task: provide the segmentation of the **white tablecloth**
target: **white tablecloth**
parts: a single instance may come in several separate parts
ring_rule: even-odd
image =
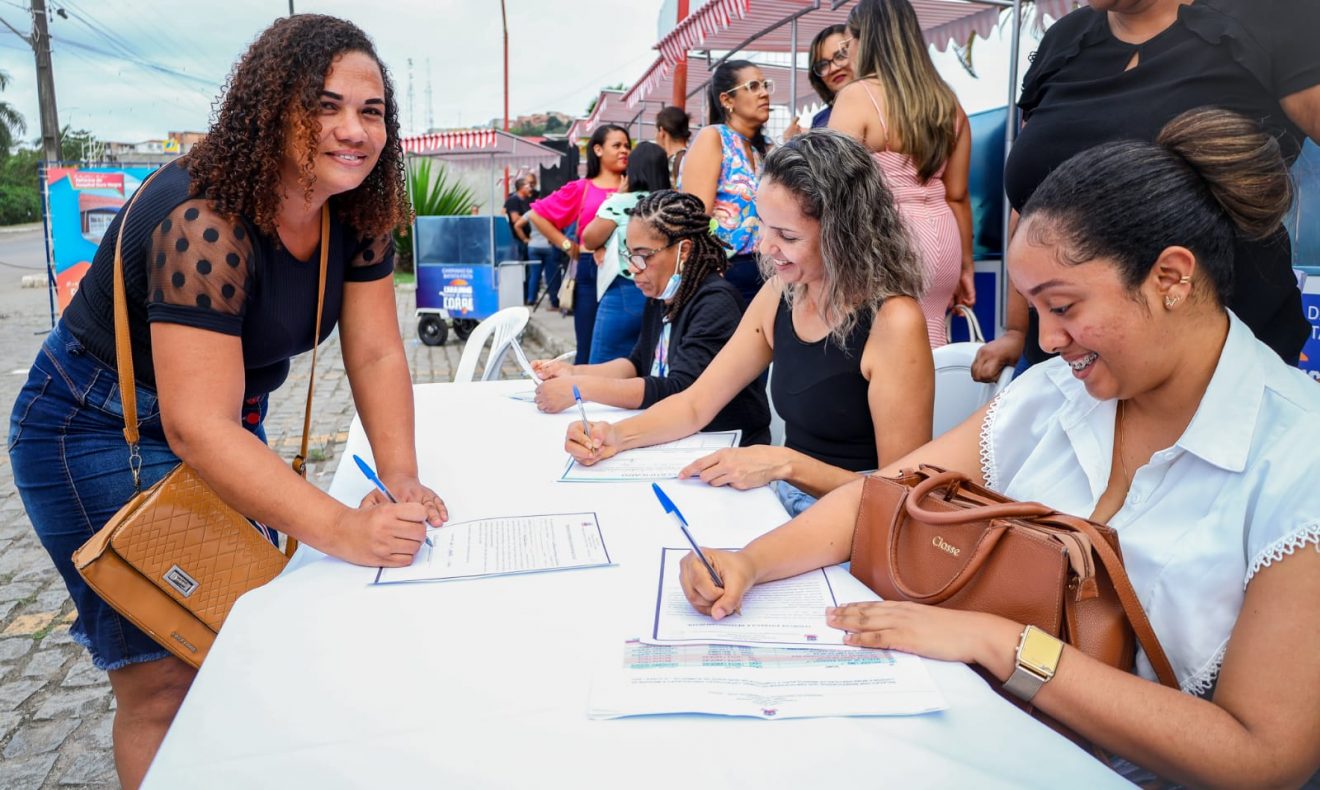
[[[526,382],[419,386],[417,399],[420,475],[446,498],[453,521],[524,513],[597,511],[614,567],[483,580],[372,587],[373,571],[303,550],[282,576],[238,601],[146,777],[149,788],[360,787],[707,787],[730,788],[884,786],[1117,786],[1123,783],[1099,762],[1002,700],[965,666],[931,662],[931,671],[951,706],[940,714],[896,718],[844,718],[771,721],[709,716],[671,716],[594,721],[585,714],[594,669],[603,654],[620,653],[622,640],[641,634],[652,612],[660,547],[684,544],[645,484],[573,484],[556,482],[566,462],[561,439],[576,410],[549,417],[506,395],[529,387]],[[769,489],[741,493],[677,480],[669,485],[702,544],[739,546],[786,519]],[[369,487],[347,456],[369,450],[356,420],[330,492],[355,503]],[[589,405],[594,420],[616,410]],[[868,597],[860,585],[840,596]]]

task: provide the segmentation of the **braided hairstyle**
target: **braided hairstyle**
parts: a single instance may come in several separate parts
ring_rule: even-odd
[[[706,212],[702,200],[691,194],[667,189],[652,192],[640,200],[630,212],[630,222],[641,221],[672,244],[679,241],[690,242],[679,288],[665,315],[666,320],[673,321],[710,273],[724,274],[728,264],[727,245],[711,233],[711,218]]]

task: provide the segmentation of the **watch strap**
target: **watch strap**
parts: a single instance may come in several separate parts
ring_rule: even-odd
[[[1004,689],[1025,702],[1030,702],[1048,679],[1040,676],[1020,665],[1016,665],[1012,674],[1003,685]]]

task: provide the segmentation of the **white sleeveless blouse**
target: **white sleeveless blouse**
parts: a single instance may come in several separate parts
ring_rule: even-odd
[[[1173,446],[1155,453],[1135,474],[1126,502],[1109,523],[1117,530],[1128,574],[1185,692],[1204,696],[1214,685],[1249,582],[1258,570],[1308,546],[1320,552],[1320,385],[1299,370],[1287,366],[1230,313],[1230,330],[1216,370],[1189,427]],[[1093,511],[1109,479],[1117,402],[1094,400],[1063,361],[1056,358],[1027,371],[1002,393],[986,415],[981,438],[983,474],[989,486],[1015,499],[1041,501],[1060,511],[1087,517]],[[1145,654],[1137,655],[1137,671],[1143,678],[1156,679]]]

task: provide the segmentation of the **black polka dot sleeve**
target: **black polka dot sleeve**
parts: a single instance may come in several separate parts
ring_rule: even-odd
[[[387,232],[374,237],[366,237],[359,240],[350,261],[345,277],[346,281],[355,282],[365,282],[377,280],[392,275],[395,255],[392,234]]]
[[[148,290],[148,320],[188,325],[236,336],[241,334],[247,299],[253,280],[253,240],[242,222],[228,220],[216,213],[204,199],[192,199],[180,204],[153,231],[147,246]]]

